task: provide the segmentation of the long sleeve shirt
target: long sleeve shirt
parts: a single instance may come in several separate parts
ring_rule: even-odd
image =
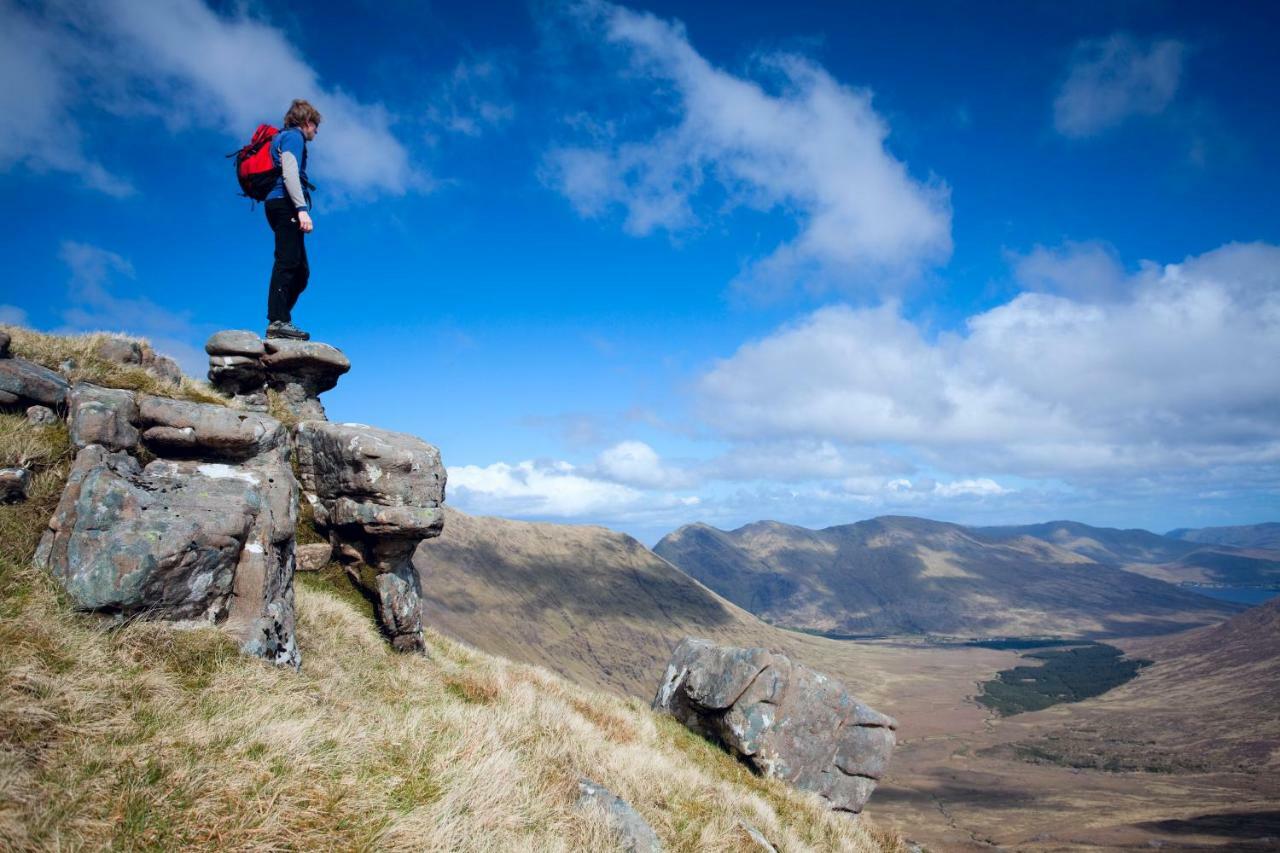
[[[306,170],[307,162],[306,142],[300,129],[295,127],[289,127],[278,133],[271,143],[271,154],[273,162],[282,169],[282,173],[276,184],[268,195],[267,200],[289,198],[297,210],[305,211],[310,209],[309,199],[305,191],[307,184]]]

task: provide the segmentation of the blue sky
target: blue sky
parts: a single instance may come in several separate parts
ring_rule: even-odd
[[[1255,522],[1280,516],[1280,185],[1274,3],[999,3],[978,12],[962,4],[700,3],[276,4],[187,1],[0,3],[0,245],[9,266],[0,286],[0,320],[56,330],[114,329],[147,336],[199,374],[205,337],[219,328],[263,328],[271,240],[261,213],[237,197],[225,154],[296,97],[309,97],[326,116],[312,150],[316,230],[307,243],[314,276],[295,313],[296,322],[350,354],[355,368],[325,400],[330,416],[415,433],[440,446],[450,470],[450,501],[468,512],[611,525],[648,541],[697,519],[728,528],[765,517],[817,527],[895,512],[977,524],[1060,519],[1155,529]]]

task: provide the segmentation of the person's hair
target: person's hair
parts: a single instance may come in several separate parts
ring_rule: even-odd
[[[322,120],[320,112],[305,99],[295,99],[286,113],[283,120],[284,128],[295,127],[301,127],[310,121],[318,126]]]

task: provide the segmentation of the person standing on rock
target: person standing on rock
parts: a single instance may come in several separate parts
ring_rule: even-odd
[[[309,272],[304,236],[314,228],[310,213],[310,185],[307,180],[307,143],[314,140],[322,116],[307,100],[295,99],[283,119],[283,129],[272,139],[270,151],[273,162],[282,172],[265,200],[265,216],[274,234],[274,263],[269,284],[267,337],[308,340],[310,336],[292,323],[292,310],[308,282]]]

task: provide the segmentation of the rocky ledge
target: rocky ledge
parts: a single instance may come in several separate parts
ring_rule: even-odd
[[[423,649],[419,577],[411,562],[415,548],[424,539],[438,536],[443,529],[446,474],[437,449],[414,436],[377,429],[359,424],[338,424],[306,420],[297,426],[294,437],[302,489],[313,506],[317,529],[327,534],[352,578],[377,600],[381,624],[396,648],[407,652]]]
[[[834,810],[860,812],[884,773],[896,741],[896,721],[856,700],[837,680],[766,649],[719,646],[704,640],[685,638],[674,652],[652,705],[657,710],[669,713],[692,730],[719,743],[759,773],[778,778],[822,795]]]
[[[70,442],[77,452],[66,487],[37,551],[35,562],[61,581],[74,607],[118,617],[209,621],[232,631],[246,651],[285,665],[301,665],[294,633],[294,579],[299,553],[296,537],[301,492],[292,467],[295,457],[317,528],[330,543],[305,550],[307,569],[316,570],[337,555],[355,581],[378,602],[379,620],[397,650],[424,649],[418,576],[410,560],[421,540],[440,535],[446,475],[437,449],[415,437],[356,424],[329,424],[319,400],[351,366],[338,349],[322,343],[257,338],[252,332],[230,330],[209,338],[210,380],[228,399],[228,405],[197,403],[67,380],[61,373],[11,355],[8,335],[0,332],[0,409],[26,408],[28,421],[45,425],[66,417]],[[97,357],[154,367],[168,362],[140,342],[110,338],[98,347]],[[0,470],[0,501],[24,500],[31,472],[17,468]],[[293,430],[265,412],[271,391],[298,422]]]
[[[252,411],[267,411],[267,391],[276,392],[285,407],[299,420],[325,420],[326,416],[318,395],[334,388],[339,378],[350,370],[351,363],[339,349],[324,343],[278,339],[260,339],[253,331],[227,330],[213,334],[204,346],[210,357],[208,378],[215,388],[232,398],[236,405]]]

